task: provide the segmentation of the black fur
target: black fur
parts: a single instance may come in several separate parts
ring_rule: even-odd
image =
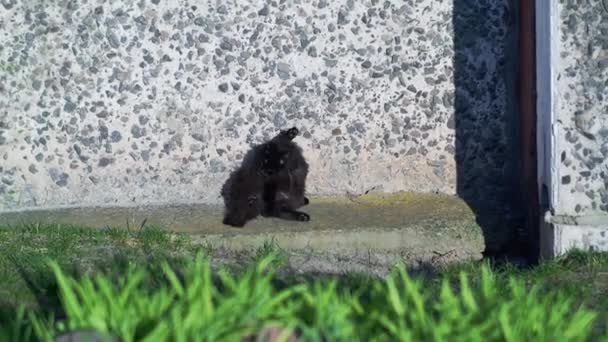
[[[257,217],[262,211],[264,207],[263,200],[263,193],[264,187],[263,178],[247,169],[240,168],[232,173],[224,185],[221,194],[224,199],[225,209],[225,213],[223,221],[224,224],[242,228],[246,222]]]
[[[279,135],[270,141],[269,144],[273,145],[277,156],[284,165],[276,172],[265,181],[263,198],[264,200],[264,210],[262,215],[297,221],[310,221],[309,214],[295,210],[310,203],[305,196],[306,179],[309,167],[303,156],[301,148],[292,141],[300,132],[294,127],[286,131],[282,131]]]
[[[305,189],[305,181],[308,171],[308,165],[303,157],[301,148],[291,141],[300,133],[295,127],[286,131],[282,131],[275,137],[263,144],[255,146],[247,153],[240,168],[232,172],[222,189],[221,193],[226,208],[223,223],[231,226],[242,227],[248,221],[259,215],[277,217],[290,220],[307,221],[311,218],[307,214],[295,210],[300,207],[310,202],[304,195]]]

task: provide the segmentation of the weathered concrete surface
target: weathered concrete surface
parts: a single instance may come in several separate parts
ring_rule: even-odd
[[[553,2],[537,1],[537,27],[541,28],[537,41],[544,42],[538,45],[538,59],[540,84],[539,93],[539,167],[541,195],[547,211],[541,219],[541,252],[546,258],[560,255],[574,248],[589,250],[608,250],[608,131],[608,90],[606,83],[608,72],[608,4],[604,1],[562,1]]]
[[[604,217],[588,218],[582,222],[568,216],[566,219],[554,218],[550,218],[542,225],[541,236],[541,250],[544,258],[550,258],[556,256],[562,255],[573,249],[608,252],[608,223]]]
[[[221,2],[208,0],[195,2],[147,0],[129,1],[3,1],[0,5],[0,212],[20,208],[48,208],[62,206],[124,206],[159,204],[218,203],[219,187],[250,145],[294,124],[303,131],[298,140],[311,164],[308,192],[318,195],[361,193],[373,188],[387,192],[408,191],[456,193],[463,195],[502,209],[512,175],[508,121],[516,117],[509,109],[509,88],[504,76],[513,74],[506,56],[515,49],[510,40],[513,17],[512,0],[488,1],[342,1],[310,0]]]
[[[606,1],[587,1],[583,4],[572,1],[559,1],[557,9],[559,14],[557,45],[559,58],[556,62],[557,81],[554,132],[556,136],[556,149],[555,164],[559,189],[557,198],[553,205],[556,215],[582,216],[604,214],[604,223],[608,225],[608,88],[605,83],[608,78],[608,10]]]
[[[125,226],[128,220],[131,229],[137,230],[145,218],[147,225],[157,225],[176,231],[191,233],[197,241],[211,244],[215,247],[233,251],[250,250],[273,240],[280,248],[308,255],[314,254],[339,255],[344,258],[386,258],[389,254],[410,262],[431,259],[443,256],[452,260],[479,258],[485,247],[485,240],[472,212],[463,201],[454,196],[430,194],[426,195],[403,193],[394,195],[371,194],[354,198],[311,198],[312,204],[304,209],[312,216],[310,223],[301,223],[262,218],[252,221],[242,229],[222,225],[222,208],[215,206],[195,206],[116,208],[80,208],[51,211],[24,211],[0,214],[0,222],[10,224],[30,222],[83,224],[94,227],[115,226]]]

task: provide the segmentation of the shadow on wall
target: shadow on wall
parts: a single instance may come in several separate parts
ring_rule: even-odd
[[[483,231],[486,244],[486,257],[520,254],[521,240],[520,228],[522,221],[520,204],[515,200],[518,196],[517,113],[516,82],[517,60],[517,0],[454,0],[453,23],[454,30],[455,136],[457,179],[457,193],[474,212]]]

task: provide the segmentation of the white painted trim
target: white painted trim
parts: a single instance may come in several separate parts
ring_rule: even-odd
[[[557,98],[556,75],[556,66],[559,61],[558,48],[559,37],[557,1],[549,0],[536,0],[535,8],[536,22],[536,47],[537,99],[537,156],[539,195],[542,195],[543,184],[549,189],[549,209],[553,211],[558,203],[558,191],[559,181],[556,162],[560,159],[557,153],[557,140],[555,136],[554,125],[556,121]]]
[[[553,248],[553,255],[556,256],[564,255],[573,249],[590,250],[608,252],[608,223],[600,226],[572,225],[566,225],[556,224],[553,229],[556,233],[556,236]]]

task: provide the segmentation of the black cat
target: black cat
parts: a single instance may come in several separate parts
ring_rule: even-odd
[[[279,160],[280,166],[264,183],[264,190],[263,194],[264,208],[262,215],[268,217],[276,217],[289,220],[304,221],[310,221],[309,214],[295,210],[310,203],[305,196],[306,179],[308,172],[309,166],[303,156],[301,148],[292,141],[300,132],[294,127],[286,131],[283,131],[268,143],[270,147],[266,150],[270,155],[272,160]]]
[[[225,212],[223,223],[231,226],[240,227],[244,226],[246,222],[260,215],[307,222],[310,218],[307,214],[294,210],[310,202],[304,195],[305,181],[308,171],[308,165],[304,159],[300,147],[291,141],[300,133],[295,127],[286,131],[282,131],[268,142],[255,146],[246,154],[240,167],[232,173],[222,188],[221,194],[224,200]]]

